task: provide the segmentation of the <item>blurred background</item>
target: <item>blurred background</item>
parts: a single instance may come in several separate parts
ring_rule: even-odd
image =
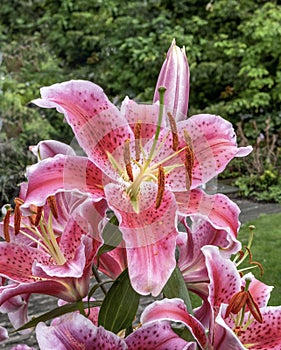
[[[99,84],[114,103],[119,104],[126,95],[142,102],[151,102],[158,74],[173,37],[179,46],[185,46],[191,73],[189,115],[200,113],[211,113],[218,114],[234,123],[240,145],[253,144],[254,152],[244,160],[233,160],[219,179],[237,187],[242,195],[256,200],[281,202],[281,60],[281,5],[276,1],[248,0],[216,0],[212,1],[194,0],[149,0],[145,1],[101,0],[2,0],[0,8],[0,205],[9,202],[17,193],[18,184],[23,180],[26,166],[35,161],[27,148],[43,139],[56,139],[70,144],[73,137],[71,130],[63,121],[62,115],[52,110],[40,109],[30,104],[31,100],[38,97],[40,87],[71,79],[87,79]]]

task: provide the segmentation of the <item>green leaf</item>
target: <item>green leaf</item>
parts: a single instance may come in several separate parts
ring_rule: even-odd
[[[170,299],[175,298],[180,298],[185,302],[187,309],[188,312],[193,315],[193,312],[191,303],[188,290],[185,284],[185,282],[178,266],[177,265],[170,277],[163,289],[163,293],[165,297]]]
[[[60,307],[54,309],[38,317],[34,318],[33,318],[28,322],[16,330],[14,331],[17,332],[26,329],[34,327],[40,322],[44,322],[71,312],[78,311],[80,308],[81,303],[77,302],[76,303],[66,304]],[[90,301],[88,302],[82,302],[83,308],[85,309],[100,306],[102,302],[98,301]]]
[[[108,330],[113,332],[117,334],[120,330],[128,328],[131,326],[136,314],[139,303],[140,295],[132,288],[129,277],[128,272],[128,268],[121,273],[112,286],[109,290],[104,300],[99,312],[98,324],[102,326]]]
[[[122,239],[122,234],[118,226],[119,225],[118,220],[114,215],[105,226],[102,235],[104,242],[104,243],[100,248],[97,254],[98,259],[99,258],[101,254],[108,252],[114,249],[115,248],[121,243]]]

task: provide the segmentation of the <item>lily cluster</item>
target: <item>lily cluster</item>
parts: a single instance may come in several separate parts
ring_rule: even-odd
[[[252,273],[242,274],[239,270],[239,263],[243,260],[240,242],[237,237],[240,225],[238,206],[223,194],[208,194],[203,189],[206,183],[220,173],[234,157],[242,157],[251,153],[252,147],[238,147],[232,124],[217,115],[200,114],[187,118],[189,90],[189,68],[185,52],[173,41],[159,75],[152,104],[139,104],[126,97],[119,109],[109,101],[101,87],[88,81],[73,80],[41,88],[41,97],[33,101],[35,105],[45,108],[54,108],[64,116],[81,148],[79,152],[70,146],[58,141],[46,140],[31,148],[38,161],[27,169],[27,182],[22,184],[14,205],[5,207],[3,220],[0,225],[0,312],[7,313],[12,324],[19,332],[34,327],[40,349],[219,349],[280,349],[281,308],[267,306],[272,288],[257,280]],[[58,299],[59,307],[38,318],[28,319],[28,304],[30,296],[35,293],[50,295]],[[189,292],[196,294],[200,302],[195,309],[190,303]],[[139,308],[140,296],[147,299],[149,304],[140,315]],[[9,336],[4,328],[0,328],[0,340],[4,340]],[[13,350],[35,349],[25,345],[16,345]],[[99,289],[105,294],[104,298],[100,299]]]

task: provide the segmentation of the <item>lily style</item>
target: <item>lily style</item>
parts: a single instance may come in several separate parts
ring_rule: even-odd
[[[168,74],[178,69],[183,73],[180,80],[175,79],[164,87],[156,86],[159,96],[152,105],[138,104],[126,97],[120,110],[112,104],[99,86],[88,81],[76,80],[65,82],[41,89],[41,98],[32,102],[43,108],[55,108],[64,115],[65,119],[71,127],[86,156],[60,154],[44,159],[28,169],[28,186],[26,199],[21,209],[27,216],[32,205],[43,206],[49,196],[66,191],[73,191],[85,195],[98,204],[104,201],[117,218],[125,244],[130,278],[133,287],[139,294],[157,296],[160,292],[177,264],[174,255],[176,244],[178,214],[183,216],[199,214],[218,228],[225,227],[235,235],[238,226],[226,218],[231,217],[236,208],[233,202],[223,195],[207,195],[198,186],[202,185],[222,171],[232,158],[244,156],[251,152],[251,147],[238,148],[234,131],[230,123],[218,116],[212,115],[197,115],[185,120],[188,105],[179,101],[188,101],[189,71],[184,50],[179,50],[173,42],[159,76],[162,84],[163,69]],[[168,109],[164,107],[164,102],[168,104]]]

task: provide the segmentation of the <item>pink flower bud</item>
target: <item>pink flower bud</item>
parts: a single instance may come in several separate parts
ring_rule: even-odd
[[[176,121],[184,120],[186,117],[188,109],[189,91],[189,68],[184,48],[180,49],[176,44],[175,40],[173,40],[161,69],[158,79],[155,91],[153,102],[159,101],[158,87],[164,86],[166,89],[164,100],[166,111],[171,113],[174,117]]]

